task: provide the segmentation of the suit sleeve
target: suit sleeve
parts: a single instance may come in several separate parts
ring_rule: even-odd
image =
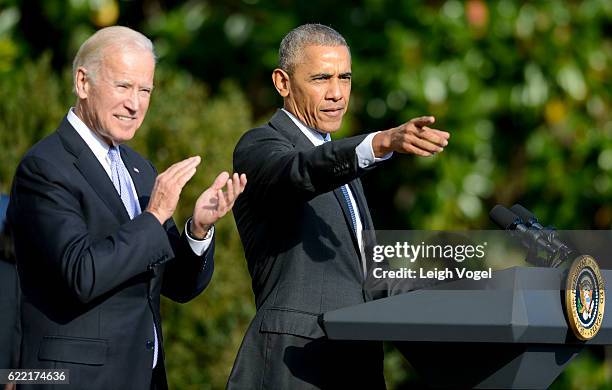
[[[185,232],[180,234],[176,225],[171,217],[164,225],[174,256],[172,260],[165,263],[161,294],[177,302],[184,303],[194,298],[202,292],[208,285],[212,277],[214,269],[214,257],[215,237],[213,236],[212,241],[209,246],[201,256],[195,254],[190,245]],[[157,171],[151,162],[148,163],[152,170],[156,176]]]
[[[274,129],[264,127],[252,130],[246,134],[239,142],[234,152],[234,171],[246,173],[250,184],[247,188],[256,198],[271,204],[281,199],[285,201],[292,199],[303,201],[309,200],[318,195],[332,190],[355,179],[371,168],[360,168],[358,162],[355,149],[367,135],[352,137],[326,143],[322,145],[305,150],[297,150],[289,140],[282,138]]]
[[[16,236],[16,250],[22,253],[20,266],[28,268],[28,272],[49,272],[81,301],[87,303],[114,289],[135,276],[149,272],[157,264],[175,257],[171,242],[173,233],[171,224],[168,233],[159,223],[153,215],[146,212],[123,224],[108,227],[109,234],[98,237],[91,236],[89,224],[101,223],[83,214],[82,201],[69,184],[70,180],[52,163],[35,156],[29,156],[24,159],[18,168],[14,181],[9,213],[9,220]]]
[[[168,235],[175,254],[174,259],[166,264],[164,274],[162,288],[162,294],[167,297],[177,302],[184,303],[194,298],[202,292],[208,285],[212,277],[214,269],[214,246],[215,248],[214,236],[209,246],[201,256],[196,255],[189,244],[185,231],[180,237],[176,227],[173,221],[169,220],[166,224]]]

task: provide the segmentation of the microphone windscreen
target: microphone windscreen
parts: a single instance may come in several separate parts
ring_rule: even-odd
[[[515,204],[509,209],[513,212],[523,221],[528,223],[537,222],[537,219],[534,214],[520,204]]]
[[[505,207],[500,205],[495,205],[491,210],[489,214],[491,220],[502,229],[506,230],[515,228],[515,224],[520,221],[517,215]]]

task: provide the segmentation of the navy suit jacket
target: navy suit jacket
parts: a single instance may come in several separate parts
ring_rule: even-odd
[[[160,312],[160,293],[178,302],[186,302],[198,295],[209,284],[213,271],[214,242],[203,256],[196,256],[171,219],[162,226],[152,214],[144,212],[131,220],[109,177],[93,153],[65,117],[57,131],[39,142],[22,159],[14,179],[8,215],[13,230],[18,270],[23,294],[21,309],[23,336],[21,351],[21,368],[70,368],[70,388],[107,389],[148,389],[151,382],[155,323],[160,343],[158,367],[164,369]],[[142,211],[146,209],[156,175],[153,165],[127,146],[121,146],[121,155],[134,183]],[[155,383],[162,388],[167,385],[163,374]]]

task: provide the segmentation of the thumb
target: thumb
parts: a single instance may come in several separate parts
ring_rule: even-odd
[[[229,178],[229,173],[224,171],[218,175],[211,187],[215,190],[219,190],[223,188],[227,182]]]

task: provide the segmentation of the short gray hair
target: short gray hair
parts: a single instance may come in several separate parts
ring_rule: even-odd
[[[348,49],[350,54],[350,49],[346,41],[342,35],[332,28],[321,24],[304,24],[292,30],[285,36],[281,42],[279,50],[279,67],[287,73],[291,73],[300,59],[304,49],[309,46],[344,46]]]
[[[73,82],[73,88],[76,93],[76,72],[79,67],[85,67],[88,71],[88,77],[94,80],[97,72],[98,72],[103,59],[105,49],[112,47],[121,50],[128,48],[140,48],[149,51],[156,61],[156,57],[153,44],[146,36],[139,32],[123,26],[111,26],[99,30],[85,41],[80,47],[74,59],[72,68]]]

